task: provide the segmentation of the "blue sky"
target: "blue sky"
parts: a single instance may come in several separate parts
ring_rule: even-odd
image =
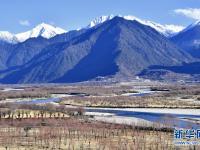
[[[75,29],[80,27],[85,26],[94,18],[98,16],[111,14],[115,15],[119,14],[124,15],[133,15],[140,18],[154,21],[163,24],[176,24],[185,26],[191,23],[200,18],[200,0],[0,0],[0,30],[6,30],[15,33],[22,32],[30,29],[38,24],[42,22],[54,24],[67,30]]]

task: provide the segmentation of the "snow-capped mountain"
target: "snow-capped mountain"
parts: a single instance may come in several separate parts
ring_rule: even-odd
[[[31,30],[22,33],[14,34],[10,33],[6,31],[0,31],[0,41],[6,42],[14,44],[19,42],[23,42],[28,39],[30,38],[37,37],[41,36],[48,39],[54,37],[54,36],[60,34],[68,32],[58,27],[53,26],[45,23],[41,23]],[[142,24],[147,25],[153,28],[162,34],[168,37],[174,36],[175,35],[184,29],[184,27],[183,26],[171,25],[161,25],[161,24],[150,21],[140,19],[134,16],[122,16],[118,15],[118,17],[122,17],[127,20],[135,20],[141,23]],[[113,15],[109,15],[111,16],[103,16],[95,18],[93,21],[91,21],[89,25],[80,29],[88,29],[94,27],[114,18],[115,16]],[[198,22],[190,26],[191,29],[194,25],[200,24],[200,22]]]
[[[40,24],[36,26],[36,27],[29,31],[24,32],[16,34],[13,34],[7,31],[0,31],[0,41],[6,42],[9,43],[15,44],[19,42],[24,42],[26,40],[30,38],[37,37],[41,36],[48,39],[57,35],[60,34],[67,32],[67,31],[64,30],[64,29],[47,24],[43,23]]]
[[[200,21],[198,21],[194,23],[185,28],[184,30],[180,32],[176,35],[171,38],[171,39],[173,42],[184,50],[188,52],[194,57],[200,58]]]
[[[118,15],[118,17],[121,17],[127,20],[133,20],[131,21],[135,20],[142,24],[147,25],[153,28],[162,34],[168,37],[172,36],[179,32],[183,30],[184,28],[183,26],[173,25],[161,25],[161,24],[146,20],[143,20],[138,18],[134,16],[124,16]],[[100,24],[106,21],[113,19],[115,16],[113,15],[109,15],[111,16],[103,16],[96,18],[92,21],[90,23],[86,28],[91,28]]]
[[[18,41],[15,35],[9,32],[5,31],[0,31],[0,41],[2,42],[13,43],[17,43]]]
[[[184,28],[183,26],[173,25],[162,25],[158,23],[152,22],[154,21],[143,20],[138,18],[134,16],[125,16],[122,18],[129,20],[135,20],[141,23],[142,24],[147,25],[153,28],[162,34],[168,37],[173,35],[183,30]]]
[[[91,21],[87,27],[85,28],[91,28],[100,24],[106,21],[113,19],[115,17],[112,15],[108,16],[102,16],[98,17]]]
[[[61,34],[66,32],[65,30],[58,27],[55,27],[51,25],[43,23],[40,24],[31,30],[29,31],[17,34],[16,35],[16,36],[18,40],[18,41],[22,42],[30,38],[37,37],[41,36],[48,39],[55,36],[56,35]]]
[[[5,66],[3,69],[7,67],[8,73],[1,75],[0,83],[8,83],[12,84],[21,83],[71,83],[92,80],[100,76],[105,77],[111,77],[118,79],[125,79],[134,77],[152,66],[178,66],[185,62],[190,63],[194,60],[190,55],[180,49],[165,37],[148,27],[142,24],[138,24],[137,22],[125,20],[124,18],[116,17],[100,25],[100,28],[96,28],[95,31],[90,32],[86,31],[81,32],[81,34],[76,34],[70,32],[66,34],[58,35],[56,42],[50,40],[38,39],[29,40],[24,44],[19,44],[19,46],[15,46],[13,50],[15,53],[8,54],[7,59],[2,59]],[[69,41],[65,44],[63,44],[63,38]],[[152,73],[147,71],[146,75],[152,75]],[[163,70],[160,67],[158,74]],[[92,66],[88,68],[88,64],[92,64]],[[50,44],[56,44],[53,46]]]

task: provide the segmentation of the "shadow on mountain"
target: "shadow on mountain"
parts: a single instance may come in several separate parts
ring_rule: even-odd
[[[61,35],[54,38],[53,45],[51,40],[42,50],[39,42],[38,46],[41,51],[33,54],[31,60],[22,61],[24,64],[13,70],[8,70],[8,72],[0,73],[1,83],[42,83],[53,82],[64,83],[86,81],[100,76],[107,77],[105,76],[120,75],[121,78],[133,77],[145,69],[152,65],[173,66],[180,64],[184,61],[189,63],[194,62],[194,58],[180,49],[166,38],[151,27],[143,25],[136,21],[129,21],[119,17],[116,17],[111,20],[104,23],[95,28],[88,30],[83,33],[74,33],[70,35]],[[23,58],[29,58],[30,55],[25,55],[29,52],[29,49],[23,49],[24,53],[20,52],[21,47],[18,54],[23,54]],[[9,59],[13,62],[9,64],[15,64],[20,65],[21,63],[15,63],[18,59]],[[18,55],[19,60],[24,60]],[[1,64],[4,68],[4,63]]]
[[[95,78],[99,76],[105,76],[114,75],[119,70],[115,60],[120,53],[120,52],[116,50],[117,44],[116,32],[120,32],[118,31],[113,32],[115,33],[105,34],[102,33],[92,48],[90,53],[79,62],[72,70],[68,71],[65,75],[58,79],[52,82],[77,82],[89,80]]]
[[[195,74],[200,74],[200,62],[195,62],[193,63],[184,63],[183,65],[179,66],[153,66],[147,67],[149,68],[144,70],[138,75],[142,76],[140,75],[145,75],[147,71],[152,70],[158,70],[156,71],[162,70],[166,70],[171,71],[175,73],[184,74],[194,75]]]

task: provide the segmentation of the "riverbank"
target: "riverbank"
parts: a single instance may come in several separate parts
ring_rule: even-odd
[[[141,108],[134,109],[124,108],[126,109],[116,108],[92,108],[89,107],[85,108],[86,113],[84,114],[91,116],[93,116],[94,120],[107,122],[111,123],[124,124],[136,126],[146,127],[165,128],[175,128],[173,127],[182,128],[191,128],[191,126],[194,128],[199,128],[200,126],[200,110],[196,109],[197,110],[191,109],[193,110],[187,109],[189,110],[183,109],[177,109],[179,110],[173,109],[139,109]]]

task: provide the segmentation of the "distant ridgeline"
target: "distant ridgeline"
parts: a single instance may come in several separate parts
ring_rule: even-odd
[[[47,83],[51,82],[56,83],[67,83],[84,81],[94,79],[98,77],[118,77],[123,78],[139,76],[151,76],[152,72],[160,76],[173,73],[177,75],[186,74],[191,77],[200,74],[200,59],[200,51],[199,47],[200,43],[197,39],[200,38],[200,27],[198,24],[173,36],[168,37],[164,34],[160,32],[150,25],[145,24],[139,20],[135,19],[132,20],[116,16],[103,21],[94,26],[87,27],[80,30],[75,30],[67,32],[59,30],[58,34],[44,37],[45,33],[38,36],[33,36],[21,42],[17,42],[13,43],[4,41],[0,41],[0,49],[1,53],[0,58],[0,83]]]

